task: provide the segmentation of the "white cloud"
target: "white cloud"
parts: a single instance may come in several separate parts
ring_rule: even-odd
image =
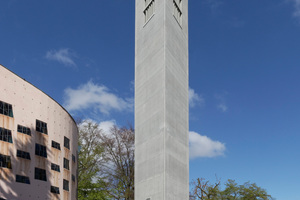
[[[189,103],[190,107],[195,107],[196,105],[203,106],[205,102],[204,98],[196,93],[195,93],[194,89],[190,88],[189,89]]]
[[[226,112],[228,108],[227,105],[226,105],[223,103],[220,104],[216,107],[223,112]]]
[[[113,120],[110,120],[98,122],[94,120],[89,118],[90,119],[86,119],[82,120],[82,122],[77,125],[82,129],[83,129],[89,124],[87,123],[91,123],[93,127],[94,126],[98,124],[99,124],[98,128],[100,131],[100,129],[105,133],[109,133],[111,128],[115,125],[116,125],[116,121],[112,119]]]
[[[132,99],[124,99],[119,97],[111,92],[106,86],[94,84],[91,80],[85,84],[81,85],[76,89],[69,88],[65,89],[64,94],[65,92],[65,98],[64,105],[68,111],[82,110],[90,108],[94,108],[104,114],[109,114],[110,111],[114,110],[119,111],[132,110],[133,106],[133,102]]]
[[[205,3],[209,5],[211,10],[212,15],[216,16],[220,14],[220,10],[219,8],[224,4],[223,1],[219,0],[206,0]]]
[[[76,66],[76,65],[73,59],[74,55],[71,53],[69,49],[65,48],[57,50],[55,50],[47,51],[46,56],[47,59],[57,61],[67,66]]]
[[[116,125],[116,121],[114,120],[110,120],[108,121],[104,121],[100,122],[99,127],[99,128],[103,130],[104,133],[108,134],[110,133],[110,129],[114,126]]]
[[[223,156],[226,149],[225,144],[218,141],[214,141],[206,136],[203,136],[195,132],[191,131],[189,133],[189,147],[190,153],[189,151],[190,156],[190,160],[191,159],[199,157],[212,157]]]
[[[300,18],[300,0],[292,0],[292,1],[294,4],[294,10],[295,8],[293,15],[295,17]]]
[[[111,134],[110,133],[111,127],[112,129],[115,125],[116,127],[116,121],[114,119],[110,120],[104,121],[99,122],[89,118],[87,119],[82,120],[82,122],[78,124],[79,129],[81,130],[85,130],[87,132],[88,123],[89,125],[90,123],[92,127],[97,126],[98,126],[97,129],[98,130],[107,135]]]
[[[77,126],[78,126],[80,130],[85,130],[86,132],[88,124],[91,123],[92,125],[93,126],[97,124],[98,123],[94,120],[90,119],[85,119],[79,122]]]
[[[224,91],[218,94],[215,94],[215,97],[219,103],[218,103],[217,107],[220,111],[225,112],[228,110],[228,107],[226,103],[226,97],[228,94],[228,92],[226,91]]]
[[[135,81],[133,79],[130,83],[130,91],[134,92],[135,88]]]

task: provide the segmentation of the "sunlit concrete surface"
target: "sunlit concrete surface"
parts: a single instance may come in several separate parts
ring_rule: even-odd
[[[189,197],[189,167],[188,144],[189,111],[188,100],[188,0],[136,0],[135,61],[135,161],[135,200],[187,200]]]
[[[42,91],[4,67],[0,65],[0,101],[12,105],[13,115],[0,114],[0,127],[11,131],[12,138],[11,142],[2,140],[8,140],[0,137],[0,154],[11,157],[11,166],[0,167],[0,198],[8,200],[36,200],[40,199],[51,200],[61,199],[62,200],[72,200],[77,199],[77,164],[78,130],[75,122],[68,112],[54,100]],[[35,178],[35,167],[46,171],[46,180],[40,180]],[[47,157],[36,155],[36,144],[42,145],[46,147]],[[47,124],[47,134],[37,131],[37,120],[41,121]],[[16,155],[18,150],[28,152],[30,156],[30,160]],[[18,125],[25,127],[30,129],[31,135],[23,133],[18,129]],[[51,169],[51,163],[58,165],[60,169],[60,173]],[[63,189],[63,184],[64,180],[69,181],[69,191]],[[59,188],[59,194],[51,193],[51,186]],[[69,169],[64,169],[64,158],[69,160]],[[17,175],[20,176],[28,177],[30,184],[28,184],[28,180],[17,180]],[[65,137],[69,140],[69,149],[64,147]],[[59,143],[60,149],[52,147],[52,141]],[[75,162],[71,159],[75,155]],[[67,168],[67,161],[65,161],[65,167]],[[73,175],[75,180],[71,180]]]

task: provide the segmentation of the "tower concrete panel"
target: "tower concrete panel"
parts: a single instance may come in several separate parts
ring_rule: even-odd
[[[184,200],[189,198],[189,167],[188,144],[188,118],[189,113],[188,98],[188,0],[136,0],[135,61],[135,150],[135,199],[140,200]]]

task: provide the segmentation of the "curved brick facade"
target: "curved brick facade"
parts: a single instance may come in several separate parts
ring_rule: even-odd
[[[65,200],[72,200],[77,199],[77,160],[78,138],[78,130],[75,122],[68,112],[60,105],[50,97],[40,90],[4,67],[0,65],[0,200],[36,200],[40,199],[54,200],[58,199]]]

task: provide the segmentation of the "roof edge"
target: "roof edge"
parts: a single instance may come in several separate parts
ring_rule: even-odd
[[[79,132],[78,127],[76,122],[70,113],[59,103],[53,98],[49,95],[40,89],[36,86],[20,76],[6,67],[1,64],[0,65],[0,66],[7,70],[21,79],[23,79],[23,80],[31,85],[43,93],[51,99],[61,107],[71,118],[75,124],[77,128],[77,129]]]

